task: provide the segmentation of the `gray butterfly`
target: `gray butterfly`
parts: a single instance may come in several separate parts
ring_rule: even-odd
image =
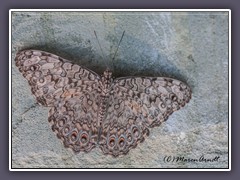
[[[101,76],[92,71],[53,54],[37,50],[25,50],[18,53],[15,58],[16,64],[19,70],[28,81],[32,92],[36,98],[37,102],[44,106],[50,107],[48,121],[50,122],[52,129],[63,143],[65,147],[70,148],[76,153],[83,151],[88,152],[94,148],[99,146],[104,154],[109,154],[116,156],[127,154],[130,149],[134,148],[149,135],[149,129],[153,127],[158,126],[168,118],[172,113],[185,105],[191,99],[191,91],[189,87],[181,81],[170,78],[160,77],[124,77],[113,79],[111,71],[107,69]]]

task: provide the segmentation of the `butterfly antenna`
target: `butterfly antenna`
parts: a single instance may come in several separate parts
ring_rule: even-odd
[[[102,58],[104,58],[104,54],[101,46],[98,38],[95,30],[94,29],[94,33],[97,40],[99,46],[102,54]]]
[[[114,55],[112,59],[112,62],[114,60],[118,50],[121,42],[123,38],[125,31],[123,31],[123,33],[119,42],[116,50]]]

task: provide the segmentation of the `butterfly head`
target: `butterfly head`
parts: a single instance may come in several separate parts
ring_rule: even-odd
[[[106,93],[108,92],[113,81],[112,76],[112,71],[111,71],[108,69],[106,69],[103,74],[101,78],[100,89],[102,89],[103,92]]]
[[[108,80],[107,81],[112,79],[112,71],[111,71],[108,69],[106,69],[103,74],[103,76],[104,80]]]

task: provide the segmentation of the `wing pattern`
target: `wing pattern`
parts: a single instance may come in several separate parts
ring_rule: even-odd
[[[52,127],[52,129],[56,134],[58,138],[62,140],[65,147],[72,148],[74,152],[89,151],[97,145],[97,117],[98,107],[97,103],[98,95],[97,91],[98,89],[98,82],[99,76],[95,73],[78,65],[70,63],[69,61],[50,53],[36,50],[26,50],[18,53],[15,58],[16,64],[19,70],[28,81],[32,92],[36,98],[37,102],[44,106],[51,107],[48,119]]]
[[[138,143],[142,142],[149,134],[149,128],[158,126],[163,122],[175,111],[182,107],[190,100],[191,96],[190,88],[180,81],[173,79],[160,77],[156,78],[150,77],[131,77],[127,78],[119,78],[114,81],[113,86],[109,100],[109,106],[106,117],[103,123],[103,128],[101,146],[100,146],[104,153],[116,156],[127,153],[130,149],[135,148]]]
[[[104,154],[110,154],[115,157],[121,155],[127,154],[130,149],[134,148],[146,138],[149,134],[150,128],[157,126],[168,119],[171,114],[188,103],[191,97],[191,91],[189,87],[181,81],[170,78],[160,77],[129,77],[112,79],[110,70],[106,70],[102,77],[86,68],[80,66],[53,54],[36,50],[25,50],[19,52],[16,56],[15,61],[19,70],[28,81],[32,92],[36,98],[37,102],[44,106],[50,107],[49,115],[48,119],[53,130],[59,139],[61,139],[65,147],[70,148],[76,153],[83,151],[88,152],[98,145]]]

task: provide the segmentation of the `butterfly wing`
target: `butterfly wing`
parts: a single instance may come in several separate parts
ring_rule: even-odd
[[[174,79],[160,77],[156,78],[146,77],[132,77],[128,78],[120,78],[115,80],[114,83],[109,100],[108,111],[105,119],[102,125],[102,132],[100,144],[100,147],[105,154],[111,154],[114,156],[125,154],[131,149],[136,147],[141,142],[149,135],[149,128],[158,126],[169,117],[172,113],[185,105],[191,99],[191,92],[189,87],[182,82]]]
[[[61,139],[66,147],[72,148],[74,152],[89,151],[96,146],[97,137],[97,102],[98,96],[97,89],[99,76],[95,73],[89,70],[53,54],[36,50],[27,50],[18,52],[15,59],[18,69],[27,80],[36,99],[41,105],[51,107],[48,118],[53,130],[57,135],[57,137]]]

